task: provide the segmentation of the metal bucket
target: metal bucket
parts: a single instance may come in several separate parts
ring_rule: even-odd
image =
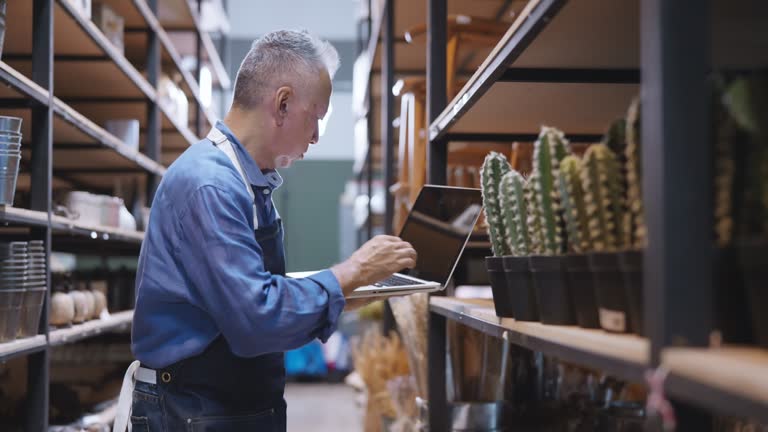
[[[20,117],[0,116],[0,132],[7,134],[12,134],[21,135],[21,123],[23,119]],[[0,33],[5,33],[5,0],[0,0],[0,17],[2,17],[2,29],[0,29]]]
[[[4,154],[0,153],[0,204],[9,205],[13,205],[13,203],[18,175],[18,172],[21,155],[16,155]]]

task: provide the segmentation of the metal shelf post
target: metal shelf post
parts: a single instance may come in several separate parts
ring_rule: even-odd
[[[446,69],[447,59],[446,45],[447,41],[447,0],[427,0],[427,18],[428,22],[427,31],[427,122],[431,125],[445,107],[447,103],[447,73]],[[447,181],[447,142],[441,139],[434,141],[430,139],[428,143],[427,156],[427,182],[431,184],[444,185]]]

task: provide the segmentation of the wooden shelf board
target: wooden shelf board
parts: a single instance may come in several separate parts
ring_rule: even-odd
[[[469,300],[441,297],[432,297],[430,307],[432,311],[489,334],[507,339],[512,343],[559,358],[563,360],[603,370],[621,378],[638,381],[643,379],[643,374],[648,365],[649,353],[649,344],[647,340],[633,335],[611,334],[599,330],[585,329],[573,326],[562,326],[546,325],[536,322],[524,322],[496,316],[492,300]]]
[[[640,91],[639,86],[634,84],[585,84],[521,83],[499,82],[462,117],[451,127],[450,131],[462,133],[472,132],[493,133],[538,133],[542,125],[553,126],[571,134],[600,134],[606,131],[613,120],[624,117],[631,101]]]
[[[39,227],[46,227],[48,224],[48,213],[42,212],[2,205],[0,208],[0,221],[8,223]]]
[[[51,218],[51,222],[54,232],[61,234],[69,234],[94,238],[94,240],[112,240],[138,244],[142,242],[144,238],[144,233],[137,231],[130,231],[117,228],[95,225],[83,224],[76,221],[61,216],[53,215]]]
[[[667,389],[672,395],[706,405],[710,408],[728,411],[743,410],[742,412],[728,412],[733,415],[758,416],[764,421],[768,421],[768,350],[752,347],[741,347],[731,346],[720,348],[667,348],[662,353],[662,366],[670,372],[667,382]]]
[[[133,310],[111,314],[108,318],[92,320],[81,324],[76,324],[71,327],[52,330],[49,333],[49,342],[51,346],[57,346],[78,341],[112,331],[130,328],[133,317]]]
[[[12,358],[23,355],[44,350],[47,345],[45,335],[38,335],[36,336],[30,337],[2,343],[0,343],[0,361],[6,361]]]

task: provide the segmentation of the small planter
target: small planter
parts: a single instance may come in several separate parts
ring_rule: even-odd
[[[626,251],[619,254],[619,264],[624,281],[624,286],[628,303],[630,330],[639,335],[644,335],[644,327],[643,315],[644,311],[643,302],[643,251]]]
[[[559,256],[529,256],[530,264],[537,295],[539,314],[541,322],[545,324],[566,325],[572,325],[576,323],[572,307],[572,303],[565,275],[563,257]]]
[[[716,248],[713,265],[713,288],[715,295],[714,305],[716,328],[720,331],[723,341],[732,344],[754,344],[754,339],[751,312],[747,299],[746,281],[739,262],[739,251],[737,247]]]
[[[758,345],[764,348],[768,348],[768,313],[765,308],[768,304],[768,243],[763,241],[757,241],[746,243],[741,243],[739,247],[739,263],[749,304],[751,308],[752,324],[754,338]]]
[[[610,253],[597,252],[589,254],[590,266],[594,274],[596,293],[599,315],[600,326],[606,331],[624,333],[629,331],[629,308],[622,275],[619,269],[619,253]]]
[[[573,305],[577,323],[580,327],[587,328],[600,328],[594,282],[594,277],[589,265],[589,259],[587,255],[577,254],[569,254],[565,258],[569,287],[573,301]]]
[[[486,266],[492,290],[495,309],[498,317],[513,317],[512,303],[507,286],[507,282],[503,262],[503,257],[491,256],[485,258]]]
[[[528,257],[516,257],[511,256],[503,258],[503,263],[506,275],[507,290],[511,303],[512,315],[516,320],[525,321],[539,321],[539,315],[535,287],[533,280]]]

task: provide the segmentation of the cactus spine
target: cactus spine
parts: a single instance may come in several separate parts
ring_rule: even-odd
[[[500,193],[500,201],[502,217],[507,236],[506,239],[508,248],[512,253],[512,255],[521,256],[530,255],[531,241],[527,223],[528,214],[525,190],[525,180],[517,171],[513,170],[504,175],[501,182]]]
[[[537,219],[535,226],[540,227],[541,253],[547,255],[556,255],[563,252],[564,240],[561,225],[561,208],[555,182],[559,175],[560,161],[570,153],[569,144],[561,131],[550,127],[542,127],[539,139],[535,142],[533,159],[534,167],[530,180],[533,186],[535,199],[535,209],[533,213]]]
[[[494,256],[500,256],[509,255],[510,251],[505,240],[505,230],[501,214],[499,199],[499,192],[502,177],[511,170],[511,168],[505,156],[496,152],[491,152],[486,157],[481,169],[482,194],[484,209],[488,231]]]
[[[629,211],[625,218],[625,224],[624,228],[625,234],[631,234],[632,246],[639,249],[645,247],[646,235],[642,197],[641,181],[642,175],[640,129],[640,101],[637,97],[629,107],[626,123],[626,147],[625,151],[627,178],[627,206]]]
[[[584,156],[582,176],[582,183],[585,193],[586,206],[589,223],[590,240],[595,251],[612,251],[620,249],[626,246],[623,242],[624,237],[623,230],[623,197],[619,164],[613,152],[603,144],[595,144],[588,149]]]
[[[564,210],[563,214],[568,236],[568,248],[570,252],[582,253],[590,249],[589,221],[587,215],[584,190],[581,182],[582,162],[576,155],[566,156],[561,162],[558,183],[561,203]]]

